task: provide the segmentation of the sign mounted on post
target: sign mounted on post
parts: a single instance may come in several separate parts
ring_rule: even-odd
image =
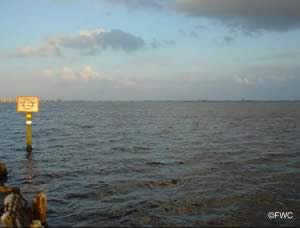
[[[33,152],[32,151],[32,113],[39,112],[39,98],[34,96],[20,96],[16,98],[17,108],[17,112],[21,112],[25,113],[26,123],[26,151],[29,153]]]
[[[28,96],[19,96],[21,97],[17,97],[17,112],[24,112],[26,113],[39,112],[39,99],[38,97]]]

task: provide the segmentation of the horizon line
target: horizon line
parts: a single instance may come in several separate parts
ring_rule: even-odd
[[[187,100],[189,99],[163,99],[159,100],[153,99],[133,100],[116,100],[118,99],[112,100],[105,100],[85,99],[73,99],[75,100],[67,99],[40,99],[41,102],[300,102],[300,99],[196,99],[198,100],[193,99]],[[0,99],[0,103],[15,103],[16,101],[15,99],[5,100]]]

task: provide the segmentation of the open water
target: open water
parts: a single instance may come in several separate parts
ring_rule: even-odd
[[[300,207],[300,102],[47,102],[42,104],[41,111],[33,116],[33,153],[31,158],[27,159],[25,149],[25,116],[15,112],[15,104],[0,104],[0,160],[6,163],[9,170],[8,185],[19,186],[25,197],[30,201],[36,192],[41,190],[46,192],[48,197],[48,222],[50,226],[217,226],[286,225],[299,225]],[[268,212],[293,212],[293,219],[268,219]]]

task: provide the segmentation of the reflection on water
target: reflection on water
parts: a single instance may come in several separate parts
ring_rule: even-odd
[[[3,104],[0,108],[0,128],[0,159],[7,164],[9,171],[9,184],[20,187],[26,198],[31,200],[37,191],[44,191],[48,193],[49,224],[65,226],[138,226],[209,225],[244,226],[281,224],[292,225],[300,224],[297,217],[291,220],[268,220],[267,213],[271,211],[291,211],[297,216],[300,211],[299,193],[300,143],[299,138],[300,104],[296,102],[253,102],[249,103],[219,102],[69,102],[52,103],[42,103],[42,111],[33,117],[33,140],[34,148],[32,157],[26,158],[24,147],[25,132],[24,117],[15,113],[15,105]]]
[[[25,178],[24,182],[30,184],[32,184],[33,178],[33,174],[34,170],[33,169],[33,165],[32,156],[30,155],[31,156],[26,156],[27,158],[28,159],[24,161],[24,178]]]

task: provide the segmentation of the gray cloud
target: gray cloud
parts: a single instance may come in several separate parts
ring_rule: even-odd
[[[180,29],[179,32],[179,34],[183,36],[184,37],[188,37],[197,39],[198,37],[199,39],[199,32],[196,30],[187,31],[182,29]]]
[[[176,45],[176,42],[173,40],[164,40],[158,41],[158,40],[154,38],[150,44],[151,47],[155,49],[158,48],[160,48],[164,46],[171,46]]]
[[[220,21],[232,26],[238,26],[246,30],[263,30],[284,31],[300,27],[300,0],[176,0],[175,5],[175,9],[189,16],[204,17]]]
[[[199,36],[198,32],[194,31],[191,31],[190,34],[191,37],[194,38],[198,38]]]
[[[208,18],[225,24],[229,26],[245,30],[246,32],[263,30],[270,31],[286,31],[292,29],[300,28],[300,0],[101,0],[109,3],[123,5],[129,8],[149,8],[156,9],[161,8],[172,10],[183,14],[189,16]]]
[[[118,51],[133,52],[143,48],[145,45],[145,41],[139,37],[123,31],[115,29],[116,30],[106,31],[102,29],[97,29],[93,31],[81,31],[78,35],[72,36],[58,36],[50,39],[45,42],[40,46],[36,47],[30,47],[18,48],[12,56],[15,57],[41,57],[58,56],[62,56],[63,49],[70,49],[78,51],[82,54],[87,55],[96,55],[99,51],[109,49]]]
[[[225,35],[223,39],[225,43],[226,44],[230,44],[236,39],[234,37],[226,35],[226,37]]]
[[[143,39],[139,37],[133,35],[124,31],[115,29],[116,30],[106,31],[101,29],[97,29],[93,31],[82,31],[79,35],[71,37],[59,37],[54,39],[49,42],[51,43],[55,43],[59,46],[67,48],[83,50],[91,50],[106,49],[110,48],[114,50],[120,50],[124,51],[129,52],[135,51],[144,47],[145,43]]]

